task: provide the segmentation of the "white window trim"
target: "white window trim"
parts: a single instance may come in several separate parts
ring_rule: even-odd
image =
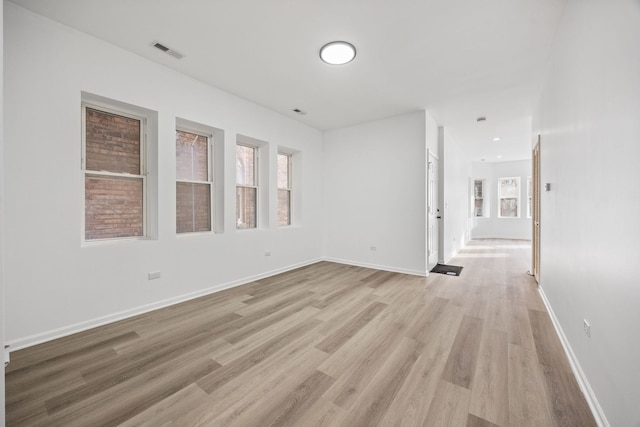
[[[278,227],[290,227],[292,224],[292,213],[293,199],[292,201],[293,193],[292,173],[293,165],[293,154],[285,152],[279,151],[278,155],[286,156],[288,159],[288,166],[287,170],[288,180],[287,178],[288,187],[281,187],[277,186],[277,190],[284,190],[288,191],[289,195],[289,201],[288,224],[284,224],[282,225],[278,223]],[[276,162],[276,174],[277,172],[278,162]]]
[[[92,102],[81,102],[81,154],[82,188],[81,240],[83,244],[88,244],[132,240],[149,240],[147,213],[147,173],[146,169],[147,135],[147,118],[130,112],[125,109],[117,109],[100,103]],[[85,221],[86,219],[86,196],[85,192],[87,176],[109,176],[132,179],[142,179],[142,204],[143,208],[142,213],[143,219],[142,232],[142,236],[136,236],[118,237],[102,239],[86,239]],[[140,175],[125,173],[116,173],[105,171],[86,170],[86,112],[87,108],[107,113],[140,121]]]
[[[178,232],[176,228],[176,235],[181,236],[215,233],[215,225],[214,198],[215,194],[214,189],[215,184],[213,180],[214,175],[213,164],[214,136],[209,133],[196,130],[188,127],[180,126],[176,126],[176,132],[180,131],[197,135],[207,138],[207,181],[178,179],[176,176],[176,183],[209,184],[210,203],[209,210],[210,230],[206,231]]]
[[[502,177],[497,179],[497,183],[498,189],[497,193],[498,197],[498,218],[505,219],[517,219],[521,218],[521,177]],[[505,198],[506,199],[512,197],[502,197],[501,192],[501,181],[506,180],[510,180],[513,179],[517,181],[518,188],[517,195],[517,216],[513,217],[509,216],[501,216],[501,207],[500,203],[501,199]]]
[[[487,217],[486,212],[486,187],[485,183],[486,183],[485,179],[473,179],[473,196],[474,194],[473,201],[473,218],[483,218]],[[482,188],[482,198],[477,198],[475,194],[475,183],[480,181]],[[476,210],[475,203],[478,200],[482,200],[482,215],[477,217],[475,214]]]
[[[237,223],[237,217],[236,220],[236,230],[242,231],[258,229],[260,225],[259,222],[259,206],[260,202],[259,179],[259,146],[254,145],[243,142],[237,142],[235,146],[240,146],[247,147],[253,149],[254,157],[253,167],[254,169],[254,186],[249,185],[239,184],[236,178],[236,194],[237,192],[237,188],[251,188],[255,189],[256,198],[255,215],[255,227],[250,227],[240,228]]]

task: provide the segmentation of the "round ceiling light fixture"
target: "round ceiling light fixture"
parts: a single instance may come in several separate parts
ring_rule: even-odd
[[[356,57],[356,48],[351,44],[344,41],[335,41],[325,44],[320,50],[320,58],[326,63],[332,65],[342,65],[350,62]]]

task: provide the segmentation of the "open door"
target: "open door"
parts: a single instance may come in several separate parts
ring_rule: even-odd
[[[536,143],[534,147],[532,156],[533,162],[532,168],[533,170],[533,204],[532,208],[533,220],[532,222],[533,226],[532,239],[533,237],[532,248],[532,272],[535,279],[539,284],[540,256],[540,186],[540,135],[538,135]]]
[[[439,189],[438,182],[438,168],[439,158],[429,151],[428,154],[428,174],[427,179],[428,181],[427,196],[427,267],[429,272],[437,264],[439,257],[439,223],[441,216],[439,206],[439,202],[438,193]]]

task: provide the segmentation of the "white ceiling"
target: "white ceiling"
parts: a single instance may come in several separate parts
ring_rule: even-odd
[[[425,109],[461,144],[473,160],[495,161],[498,154],[505,160],[529,158],[531,116],[554,37],[566,0],[182,0],[12,0],[17,4],[232,93],[322,130],[340,127]],[[319,60],[318,52],[323,43],[346,39],[358,48],[356,60],[344,66],[329,66]],[[177,60],[150,46],[152,41],[158,41],[184,54],[184,59]],[[482,126],[475,123],[478,116],[487,116],[487,121]],[[304,117],[292,112],[295,107],[308,112]],[[492,140],[495,136],[502,138],[498,144]]]

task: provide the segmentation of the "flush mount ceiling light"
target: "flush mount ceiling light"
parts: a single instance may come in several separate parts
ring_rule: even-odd
[[[495,137],[494,139],[493,137],[493,141],[497,141],[495,142],[500,141],[500,138],[499,137]]]
[[[356,48],[351,44],[344,41],[335,41],[325,44],[320,50],[320,58],[326,63],[332,65],[342,65],[350,62],[356,57]]]

